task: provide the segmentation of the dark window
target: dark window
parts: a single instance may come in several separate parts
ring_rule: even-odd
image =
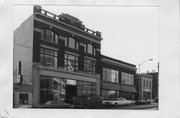
[[[95,61],[88,59],[84,59],[84,71],[89,74],[95,74]]]
[[[40,78],[40,104],[42,104],[48,101],[53,100],[57,100],[64,101],[65,99],[66,87],[66,83],[65,79],[52,77],[42,76]]]
[[[41,32],[41,36],[42,38],[41,39],[46,41],[58,44],[58,35],[52,31],[50,30],[49,30],[45,29],[47,30],[42,30]]]
[[[52,67],[57,68],[57,58],[58,54],[57,56],[57,51],[49,49],[43,48],[41,48],[40,55],[40,61],[41,65],[48,67]]]
[[[146,86],[145,83],[145,79],[143,83],[144,87]]]
[[[83,48],[84,46],[84,52],[87,52],[87,45],[83,43],[82,44]]]
[[[19,94],[19,104],[28,104],[28,94]]]
[[[62,36],[59,36],[59,39],[64,40],[65,44],[63,45],[67,46],[68,42],[67,44],[67,38]]]
[[[78,56],[67,54],[65,54],[65,61],[64,59],[65,65],[64,66],[65,70],[74,71],[78,71]]]

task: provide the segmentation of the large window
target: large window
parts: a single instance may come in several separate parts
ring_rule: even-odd
[[[103,68],[103,80],[105,81],[117,83],[119,82],[119,71],[107,68]]]
[[[75,49],[79,50],[77,49],[79,49],[79,45],[78,41],[71,37],[69,37],[68,40],[68,47]]]
[[[41,47],[40,54],[40,61],[41,65],[43,65],[47,67],[52,67],[57,68],[57,58],[58,52],[54,50],[48,49]]]
[[[102,99],[110,99],[119,97],[119,91],[109,90],[102,90]]]
[[[47,101],[56,99],[57,101],[57,99],[63,101],[65,100],[66,88],[66,80],[61,78],[57,78],[51,77],[41,76],[40,79],[40,102],[41,104],[47,102]]]
[[[90,82],[78,81],[77,84],[77,96],[80,97],[85,96],[96,95],[96,84],[92,82]]]
[[[58,35],[52,31],[47,29],[43,30],[41,30],[41,39],[46,41],[58,44]]]
[[[65,54],[65,61],[64,59],[65,65],[64,66],[65,70],[74,71],[78,71],[78,56],[67,54]]]
[[[134,75],[132,74],[127,73],[123,72],[122,73],[122,84],[133,85],[134,83]]]
[[[84,71],[89,74],[95,74],[95,61],[93,60],[88,59],[84,59]]]

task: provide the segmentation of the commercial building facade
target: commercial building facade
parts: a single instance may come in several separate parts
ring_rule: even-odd
[[[158,90],[159,82],[158,76],[159,76],[158,72],[151,72],[147,74],[150,75],[151,75],[153,79],[152,82],[152,97],[153,99],[159,96],[158,94],[159,94]]]
[[[151,75],[149,75],[146,73],[142,74],[138,74],[136,77],[135,81],[136,89],[138,90],[138,94],[136,94],[136,99],[152,99],[152,83],[153,79]]]
[[[102,41],[101,33],[97,31],[93,31],[85,27],[82,22],[78,19],[70,15],[66,14],[56,15],[45,10],[44,10],[39,6],[34,6],[34,13],[26,21],[21,24],[21,26],[14,31],[14,65],[13,69],[15,73],[18,67],[17,62],[21,62],[22,69],[20,81],[18,82],[15,81],[19,78],[15,76],[14,81],[14,87],[19,83],[23,85],[31,85],[32,91],[31,96],[28,92],[28,97],[32,96],[32,106],[37,107],[42,104],[50,100],[57,99],[63,101],[72,102],[73,97],[79,97],[93,95],[101,95],[101,83],[102,67],[105,63],[101,65],[101,39]],[[132,66],[133,70],[133,76],[135,73],[135,66]],[[21,81],[23,78],[23,82]]]
[[[135,96],[136,92],[137,93],[134,83],[134,78],[136,74],[136,66],[122,61],[118,60],[102,55],[101,58],[101,67],[102,65],[101,72],[101,95],[103,99],[108,99],[120,97],[123,97],[130,100],[134,100]]]

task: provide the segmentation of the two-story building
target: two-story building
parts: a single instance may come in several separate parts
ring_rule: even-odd
[[[147,74],[148,73],[140,73],[142,74],[137,74],[136,77],[135,82],[136,88],[138,91],[138,93],[136,95],[136,99],[152,99],[152,86],[153,78],[152,76]]]
[[[108,99],[112,98],[123,97],[130,100],[134,100],[135,94],[136,93],[137,93],[134,83],[134,79],[136,74],[136,66],[132,64],[130,64],[126,62],[115,59],[102,55],[101,58],[101,67],[102,65],[101,72],[101,95],[103,99]]]

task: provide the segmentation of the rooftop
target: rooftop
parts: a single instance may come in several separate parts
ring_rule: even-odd
[[[101,38],[101,32],[97,31],[94,31],[85,27],[85,25],[83,25],[82,21],[81,21],[77,18],[68,14],[66,14],[62,13],[61,15],[57,15],[45,10],[40,7],[42,6],[34,5],[34,13],[38,13],[46,16],[52,18],[57,21],[60,21],[67,24],[79,29],[88,33],[89,34],[96,36]]]

